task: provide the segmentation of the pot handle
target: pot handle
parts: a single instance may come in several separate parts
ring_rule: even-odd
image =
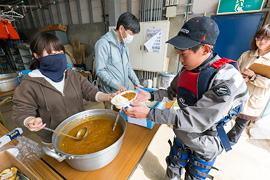
[[[51,149],[46,146],[44,146],[40,149],[42,149],[42,151],[53,158],[54,158],[60,162],[61,162],[67,158],[67,157],[66,155],[62,156],[60,153],[56,153],[55,149],[53,148]]]

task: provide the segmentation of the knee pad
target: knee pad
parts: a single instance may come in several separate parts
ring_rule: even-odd
[[[189,158],[189,154],[190,154],[189,150],[184,148],[182,144],[178,142],[176,138],[174,140],[173,146],[170,140],[167,142],[170,144],[171,148],[169,156],[170,157],[170,161],[173,162],[173,163],[179,165],[177,166],[185,167]]]
[[[191,154],[190,157],[188,164],[186,168],[187,173],[191,176],[195,177],[197,179],[207,179],[205,178],[213,179],[213,176],[209,175],[209,173],[211,169],[215,169],[218,170],[217,168],[213,167],[214,163],[216,159],[216,157],[214,160],[210,161],[203,160],[198,157],[194,156],[196,155]]]

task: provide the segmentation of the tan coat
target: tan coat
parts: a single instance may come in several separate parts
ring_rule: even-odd
[[[249,90],[249,94],[250,96],[249,100],[244,103],[243,109],[239,117],[249,120],[256,120],[256,118],[249,118],[242,115],[246,115],[254,117],[260,117],[260,116],[266,105],[270,96],[270,79],[265,77],[258,74],[256,74],[256,77],[254,81],[251,81],[251,80],[246,83]],[[270,66],[270,52],[266,54],[263,56],[258,56],[258,49],[254,52],[248,51],[244,52],[238,60],[240,70],[242,73],[245,67],[250,67],[254,62]]]

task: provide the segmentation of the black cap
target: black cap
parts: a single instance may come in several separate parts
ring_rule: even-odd
[[[195,17],[186,22],[180,30],[177,36],[167,41],[167,43],[169,43],[179,49],[188,49],[193,47],[201,43],[204,44],[214,45],[219,34],[219,30],[218,26],[214,20],[208,17]]]

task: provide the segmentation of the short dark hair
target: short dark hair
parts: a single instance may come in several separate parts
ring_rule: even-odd
[[[123,25],[125,29],[126,30],[130,30],[134,33],[136,34],[140,32],[140,25],[138,19],[133,14],[129,12],[124,12],[126,13],[121,14],[119,18],[118,18],[116,30],[118,30],[121,24],[122,25]]]
[[[30,48],[32,52],[32,53],[36,53],[38,56],[42,57],[44,49],[45,50],[46,50],[48,54],[51,54],[52,50],[65,52],[64,46],[63,44],[55,35],[44,32],[37,32],[32,38],[30,42]],[[35,57],[34,59],[30,65],[30,69],[32,70],[36,69],[40,67],[40,63]]]
[[[256,38],[263,37],[270,37],[270,24],[266,24],[257,31],[252,39],[251,44],[250,46],[252,51],[254,51],[258,48],[256,44]]]
[[[201,46],[202,48],[203,44],[199,44],[195,46],[194,46],[188,49],[194,52],[195,54],[200,48]]]
[[[185,49],[185,50],[190,50],[192,51],[195,53],[200,49],[200,47],[202,47],[203,46],[203,44],[199,44],[192,47],[191,48]],[[178,49],[177,47],[174,47],[175,49]],[[181,50],[180,48],[179,50]],[[183,50],[184,50],[184,49]]]
[[[193,47],[189,48],[189,50],[193,51],[195,54],[200,48],[201,47],[205,45],[206,45],[208,44],[203,44],[201,43]],[[207,45],[211,46],[211,50],[213,51],[214,47],[214,45],[209,45],[209,44]]]

